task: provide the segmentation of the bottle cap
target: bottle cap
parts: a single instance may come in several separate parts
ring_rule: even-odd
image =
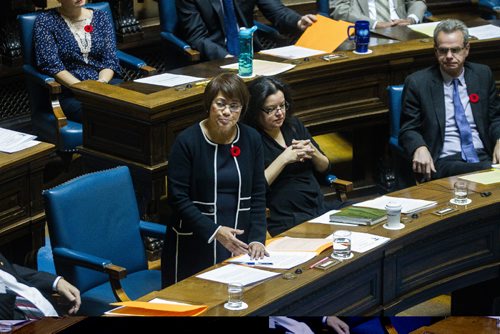
[[[239,32],[239,36],[242,37],[251,37],[256,30],[257,30],[257,26],[254,26],[250,28],[246,28],[244,27],[240,28]]]

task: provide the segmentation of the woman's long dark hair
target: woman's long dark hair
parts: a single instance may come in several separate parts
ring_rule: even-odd
[[[286,111],[285,122],[287,122],[293,111],[293,103],[288,85],[276,78],[271,76],[263,76],[265,77],[260,77],[251,82],[248,88],[250,93],[250,99],[247,111],[242,117],[243,122],[257,129],[261,130],[262,128],[259,122],[259,115],[263,112],[262,109],[268,96],[275,94],[280,91],[284,93],[285,100],[288,104],[288,107]]]

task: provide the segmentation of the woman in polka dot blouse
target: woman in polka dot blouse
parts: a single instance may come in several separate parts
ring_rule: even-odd
[[[107,13],[103,11],[84,8],[86,0],[57,0],[61,3],[60,7],[46,11],[37,16],[34,28],[34,37],[35,57],[37,66],[40,71],[55,78],[63,87],[63,91],[60,97],[61,106],[68,119],[81,123],[81,104],[76,99],[69,88],[74,84],[84,80],[95,80],[107,83],[111,81],[116,73],[121,71],[116,53],[116,46],[115,35],[111,19]]]

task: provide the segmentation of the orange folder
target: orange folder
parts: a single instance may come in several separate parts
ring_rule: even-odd
[[[320,15],[316,15],[318,21],[308,27],[295,44],[297,46],[323,51],[329,53],[334,51],[339,45],[343,43],[348,36],[347,33],[347,29],[349,26],[355,24],[341,20],[337,21]]]
[[[135,301],[128,301],[126,302],[122,302],[112,303],[112,305],[119,306],[123,306],[107,312],[107,315],[126,316],[196,316],[202,313],[207,309],[207,305],[187,305],[163,303],[155,303]]]

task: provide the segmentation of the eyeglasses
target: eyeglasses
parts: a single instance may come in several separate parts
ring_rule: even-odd
[[[452,54],[457,54],[461,52],[466,47],[456,47],[452,48],[435,48],[438,54],[443,55],[447,55],[450,50]]]
[[[279,108],[282,111],[287,111],[285,110],[289,109],[289,103],[286,101],[285,100],[282,104],[274,106],[263,107],[261,110],[268,115],[272,113],[276,113]]]
[[[231,113],[240,112],[242,109],[242,105],[238,103],[230,103],[228,104],[221,100],[218,100],[214,102],[215,107],[220,111],[222,111],[226,109],[226,107],[228,107]]]

